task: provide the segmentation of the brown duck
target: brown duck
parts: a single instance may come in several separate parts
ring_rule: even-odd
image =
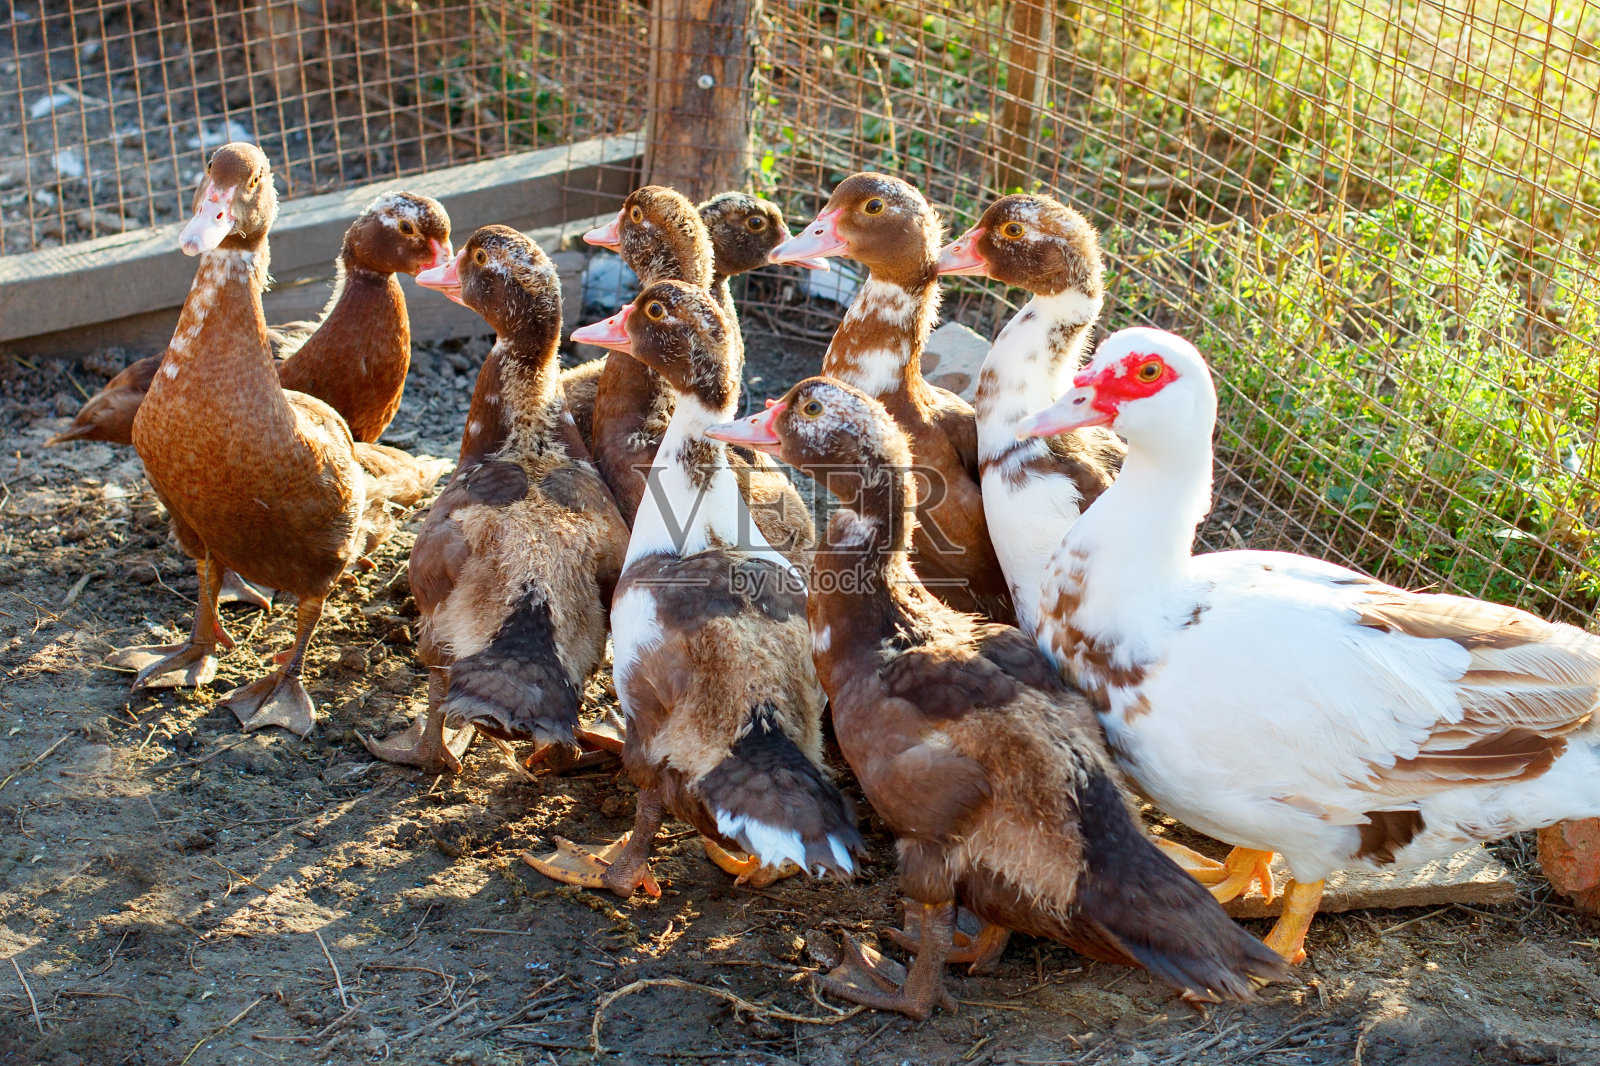
[[[441,472],[442,462],[413,459],[397,450],[355,442],[342,418],[323,401],[281,388],[270,351],[260,298],[269,272],[267,234],[278,204],[267,159],[256,146],[232,142],[214,153],[195,198],[194,215],[179,237],[185,254],[200,256],[199,267],[175,334],[134,420],[132,439],[156,493],[169,510],[177,540],[199,569],[198,603],[190,638],[180,645],[122,649],[111,657],[111,665],[138,670],[134,685],[201,684],[214,676],[217,646],[231,646],[216,617],[218,585],[224,568],[299,598],[294,646],[274,673],[223,697],[247,730],[279,724],[303,736],[314,726],[315,707],[300,680],[306,650],[333,585],[348,564],[395,521],[395,512],[421,500]]]
[[[571,747],[577,739],[580,693],[605,653],[609,607],[627,546],[628,530],[566,413],[559,383],[560,289],[555,269],[537,245],[510,228],[489,225],[472,235],[454,262],[422,274],[418,281],[477,311],[496,331],[497,409],[507,428],[496,450],[461,467],[434,504],[415,541],[409,568],[412,592],[422,615],[418,655],[430,668],[429,711],[403,734],[381,741],[363,740],[378,758],[419,766],[432,772],[455,771],[474,727],[500,739],[530,739]],[[470,727],[446,739],[446,720],[463,722]]]

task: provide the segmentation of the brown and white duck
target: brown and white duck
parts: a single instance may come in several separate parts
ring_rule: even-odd
[[[630,526],[647,489],[647,479],[675,401],[675,392],[656,371],[618,352],[608,357],[597,386],[592,427],[592,446],[596,461]],[[672,189],[648,185],[631,193],[614,221],[585,236],[588,241],[616,250],[646,287],[660,280],[680,280],[708,292],[716,279],[709,234],[692,204]],[[767,540],[796,559],[802,558],[815,536],[809,509],[782,471],[763,456],[749,458],[736,454],[729,457],[752,513]],[[735,342],[734,354],[742,362],[742,340]],[[572,339],[585,342],[588,335],[581,328]]]
[[[825,377],[803,380],[765,413],[707,431],[716,438],[778,450],[782,459],[827,482],[842,498],[817,551],[808,610],[816,670],[830,701],[836,736],[869,801],[899,839],[901,885],[913,902],[915,960],[903,982],[846,938],[844,963],[820,984],[845,999],[923,1019],[943,1001],[943,969],[951,954],[958,900],[992,926],[1054,939],[1100,959],[1140,965],[1193,998],[1247,1000],[1254,980],[1280,975],[1283,962],[1230,921],[1208,892],[1150,844],[1118,789],[1117,773],[1084,695],[1066,686],[1033,641],[1014,627],[989,623],[946,607],[922,585],[909,559],[915,512],[909,441],[883,405],[853,387]]]
[[[729,324],[711,294],[681,281],[652,284],[600,334],[589,337],[650,365],[678,394],[658,458],[659,490],[646,496],[636,517],[613,611],[614,681],[628,723],[622,761],[640,791],[632,835],[598,854],[561,840],[558,853],[528,862],[556,879],[629,895],[638,887],[660,895],[647,866],[652,842],[667,811],[694,825],[706,838],[708,852],[725,869],[760,884],[801,869],[847,877],[854,870],[850,853],[863,847],[851,805],[829,781],[821,759],[822,696],[812,669],[804,576],[753,526],[723,444],[704,435],[706,426],[728,420],[737,410],[741,370]],[[750,855],[741,861],[726,852],[737,845]]]
[[[451,264],[419,275],[419,284],[438,289],[479,313],[495,329],[500,413],[508,425],[504,440],[494,451],[459,469],[430,511],[416,539],[409,567],[412,592],[421,613],[418,656],[430,667],[429,710],[408,731],[383,741],[363,740],[376,757],[437,772],[460,770],[459,756],[473,735],[468,728],[447,739],[446,720],[460,721],[501,739],[533,739],[566,746],[574,745],[582,687],[604,658],[610,604],[628,542],[628,530],[565,412],[559,384],[560,288],[555,268],[537,245],[507,226],[487,226],[474,233]]]
[[[748,193],[730,190],[701,203],[696,209],[706,228],[713,251],[712,290],[729,322],[737,327],[738,320],[730,279],[766,265],[771,250],[791,236],[776,204]],[[593,405],[595,389],[606,359],[593,359],[563,372],[562,379],[568,406],[586,443],[592,442]],[[593,243],[614,241],[616,235],[605,226],[590,233]],[[810,259],[796,264],[810,269],[828,270],[825,259]]]
[[[973,228],[941,250],[938,273],[988,277],[1028,290],[1033,297],[1001,330],[983,363],[975,403],[983,504],[994,550],[1007,579],[1020,629],[1034,633],[1045,570],[1063,536],[1115,477],[1126,449],[1114,434],[1099,427],[1047,438],[1017,439],[1017,426],[1027,415],[1061,395],[1082,362],[1103,303],[1102,264],[1096,231],[1079,213],[1049,197],[1018,194],[996,200]]]
[[[950,606],[1009,623],[1014,617],[1009,590],[989,536],[979,484],[976,428],[973,409],[956,395],[927,384],[920,371],[922,353],[937,314],[940,296],[936,265],[940,238],[940,221],[920,193],[906,182],[883,174],[860,173],[837,186],[822,213],[798,235],[775,249],[770,260],[781,264],[812,257],[848,256],[867,265],[870,273],[837,330],[824,359],[823,373],[853,385],[882,402],[911,440],[912,458],[925,485],[918,499],[918,521],[913,558],[928,588]]]
[[[376,443],[399,408],[411,354],[408,313],[396,276],[442,265],[451,257],[449,218],[436,199],[399,191],[377,197],[347,229],[336,265],[338,274],[332,298],[314,332],[278,345],[278,373],[283,387],[315,396],[334,408],[347,423],[355,440]],[[131,445],[133,418],[163,357],[158,355],[136,361],[114,377],[81,407],[69,428],[46,441],[50,446],[81,439]]]
[[[314,725],[315,707],[300,680],[305,653],[335,580],[370,542],[370,522],[392,523],[391,511],[418,503],[442,471],[439,461],[417,460],[393,449],[355,442],[339,414],[321,400],[281,388],[272,360],[260,298],[268,273],[268,233],[278,206],[268,161],[256,146],[232,142],[214,153],[194,201],[194,216],[179,235],[183,250],[201,260],[172,341],[133,422],[133,441],[155,491],[167,508],[180,546],[198,563],[199,595],[191,637],[181,645],[121,649],[109,664],[139,671],[134,685],[201,684],[214,675],[216,646],[230,644],[216,617],[217,592],[223,567],[299,598],[294,648],[270,676],[229,693],[223,700],[249,730],[278,724],[304,736]]]

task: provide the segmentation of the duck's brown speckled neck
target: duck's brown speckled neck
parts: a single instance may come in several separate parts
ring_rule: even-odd
[[[879,399],[904,391],[918,397],[928,390],[920,369],[920,361],[939,306],[940,288],[930,269],[929,276],[884,279],[874,274],[862,287],[835,334],[823,362],[823,373],[844,381]]]

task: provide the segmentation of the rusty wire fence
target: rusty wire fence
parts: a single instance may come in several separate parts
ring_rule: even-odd
[[[794,225],[810,218],[836,181],[856,169],[884,169],[915,182],[959,231],[1002,191],[1041,188],[1070,202],[1099,225],[1108,254],[1107,329],[1148,322],[1184,332],[1214,361],[1221,393],[1217,509],[1203,533],[1204,546],[1294,549],[1352,564],[1398,583],[1478,594],[1586,623],[1600,602],[1600,353],[1596,347],[1600,276],[1600,1],[1395,0],[1010,0],[702,1],[707,12],[748,11],[753,45],[751,186],[782,202]],[[650,5],[589,0],[517,4],[495,0],[300,0],[131,3],[12,0],[0,71],[0,244],[9,253],[178,218],[210,142],[246,131],[278,161],[290,196],[644,126],[652,85],[684,71],[650,64]],[[776,270],[747,280],[745,329],[818,354],[849,292],[818,293]],[[992,285],[963,281],[947,289],[946,313],[991,336],[1020,300]]]
[[[402,4],[368,0],[0,0],[0,253],[25,252],[177,220],[185,213],[197,177],[212,149],[231,140],[254,140],[274,162],[281,195],[290,198],[639,127],[647,64],[641,10],[635,5],[589,2],[530,4],[504,0],[418,0]]]

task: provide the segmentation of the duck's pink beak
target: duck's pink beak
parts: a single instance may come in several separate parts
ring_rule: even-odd
[[[792,264],[810,270],[827,271],[831,269],[826,259],[819,257],[811,257],[788,261]],[[778,223],[782,237],[779,247],[793,239],[785,224],[780,219]]]
[[[444,250],[444,262],[423,270],[416,275],[416,281],[420,286],[438,291],[452,301],[466,306],[461,296],[462,284],[459,270],[462,257],[465,253],[465,248],[456,258],[450,258],[448,243]]]
[[[213,250],[233,231],[236,221],[231,208],[235,192],[232,188],[220,191],[209,179],[205,185],[197,211],[184,227],[179,236],[180,246],[185,255],[194,256]]]
[[[809,261],[837,255],[847,255],[850,251],[849,243],[838,232],[838,225],[843,215],[843,207],[824,213],[806,227],[800,235],[790,238],[771,250],[768,261],[775,264],[793,264],[808,265]]]
[[[737,421],[710,426],[704,432],[706,436],[728,443],[757,450],[775,456],[779,455],[781,443],[774,430],[774,422],[788,406],[785,402],[769,400],[766,409],[762,412]]]
[[[620,225],[623,218],[623,212],[620,208],[615,218],[606,225],[590,230],[583,235],[583,240],[587,243],[615,251],[620,250]]]
[[[451,243],[448,239],[442,242],[435,239],[430,239],[429,243],[433,253],[433,259],[421,269],[425,271],[442,269],[451,262],[453,254]]]
[[[629,304],[616,314],[599,322],[575,329],[571,334],[571,339],[578,343],[586,343],[625,353],[631,353],[631,341],[626,328],[627,321],[633,310],[633,305]]]
[[[988,276],[988,263],[978,250],[978,242],[984,231],[981,226],[974,226],[958,239],[949,243],[941,250],[936,265],[938,275]]]
[[[1075,388],[1067,392],[1053,405],[1024,418],[1017,424],[1016,437],[1020,440],[1032,437],[1050,436],[1087,427],[1109,425],[1115,420],[1115,412],[1104,410],[1095,403],[1096,389],[1092,385]]]

